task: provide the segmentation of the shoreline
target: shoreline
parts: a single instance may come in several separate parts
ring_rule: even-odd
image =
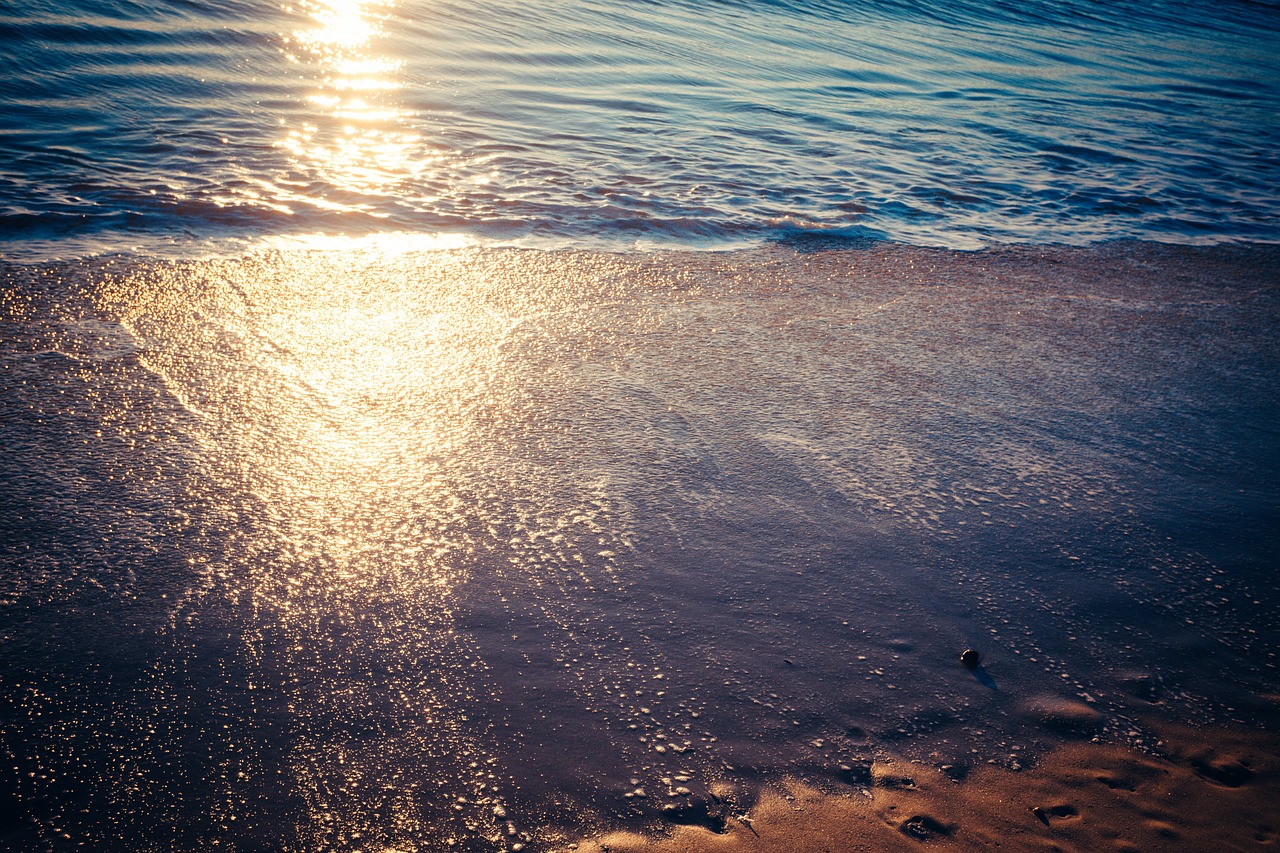
[[[460,233],[387,232],[355,236],[320,234],[282,235],[263,238],[232,237],[169,239],[135,242],[126,235],[97,242],[73,238],[0,241],[8,253],[0,252],[0,263],[21,267],[69,264],[139,263],[144,264],[168,264],[245,261],[265,256],[340,253],[397,257],[459,252],[494,253],[523,252],[650,258],[666,256],[714,257],[748,253],[791,252],[798,254],[900,251],[962,256],[1007,253],[1119,251],[1129,250],[1258,253],[1280,252],[1280,241],[1260,241],[1222,236],[1189,241],[1177,241],[1125,236],[1081,242],[982,242],[975,240],[953,245],[921,244],[897,241],[886,237],[814,230],[769,237],[757,237],[704,242],[603,240],[595,241],[574,238],[482,237]],[[58,247],[73,246],[72,254],[61,254]]]

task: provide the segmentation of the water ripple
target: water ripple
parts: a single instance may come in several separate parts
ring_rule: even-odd
[[[1124,237],[1191,243],[1277,239],[1280,15],[1273,4],[1235,2],[1210,8],[1173,0],[1118,8],[1089,0],[1012,4],[727,0],[709,6],[676,0],[622,5],[594,0],[562,0],[533,9],[503,0],[481,2],[309,0],[294,7],[244,2],[209,10],[189,4],[35,4],[0,17],[0,57],[12,71],[0,82],[0,234],[11,255],[93,244],[298,234],[447,233],[501,240],[536,238],[590,244],[749,242],[785,236],[778,228],[880,234],[899,241],[959,247],[1004,242],[1086,242]]]

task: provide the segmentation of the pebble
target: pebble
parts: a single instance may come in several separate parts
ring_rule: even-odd
[[[964,666],[970,669],[974,668],[979,664],[981,657],[979,653],[975,650],[970,648],[963,651],[960,656],[960,660]]]

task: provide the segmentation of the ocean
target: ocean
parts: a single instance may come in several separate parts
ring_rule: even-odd
[[[1280,204],[1280,7],[1271,2],[842,2],[831,0],[204,3],[22,2],[0,12],[0,693],[0,850],[585,851],[610,834],[689,831],[751,843],[753,805],[795,781],[854,803],[925,790],[928,771],[948,785],[1035,773],[1065,748],[1118,748],[1240,797],[1270,777],[1266,760],[1213,753],[1214,732],[1276,732],[1280,538]],[[981,847],[996,831],[883,808],[893,838]],[[1069,833],[1083,806],[1053,802],[1017,831]],[[1158,797],[1124,831],[1189,832]],[[1167,726],[1204,730],[1204,752],[1175,756]],[[1241,807],[1227,832],[1274,835]],[[1092,774],[1112,798],[1146,783]]]
[[[288,3],[21,2],[0,15],[0,57],[9,70],[0,84],[0,224],[6,252],[21,256],[173,246],[182,255],[196,242],[329,235],[411,235],[415,238],[630,248],[739,245],[813,235],[968,249],[1019,242],[1080,244],[1123,238],[1185,243],[1277,240],[1280,9],[1270,2],[1158,3],[684,2],[358,2]]]

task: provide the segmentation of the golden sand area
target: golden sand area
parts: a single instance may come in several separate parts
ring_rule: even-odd
[[[767,788],[749,805],[736,802],[730,790],[708,810],[724,818],[720,832],[701,826],[681,826],[663,837],[619,832],[557,849],[588,853],[767,853],[1008,849],[1056,851],[1250,851],[1272,849],[1280,836],[1280,738],[1253,730],[1198,730],[1147,721],[1163,738],[1150,753],[1086,740],[1065,744],[1022,771],[985,765],[958,781],[941,769],[883,751],[869,769],[869,785],[844,791],[824,790],[792,779]]]

